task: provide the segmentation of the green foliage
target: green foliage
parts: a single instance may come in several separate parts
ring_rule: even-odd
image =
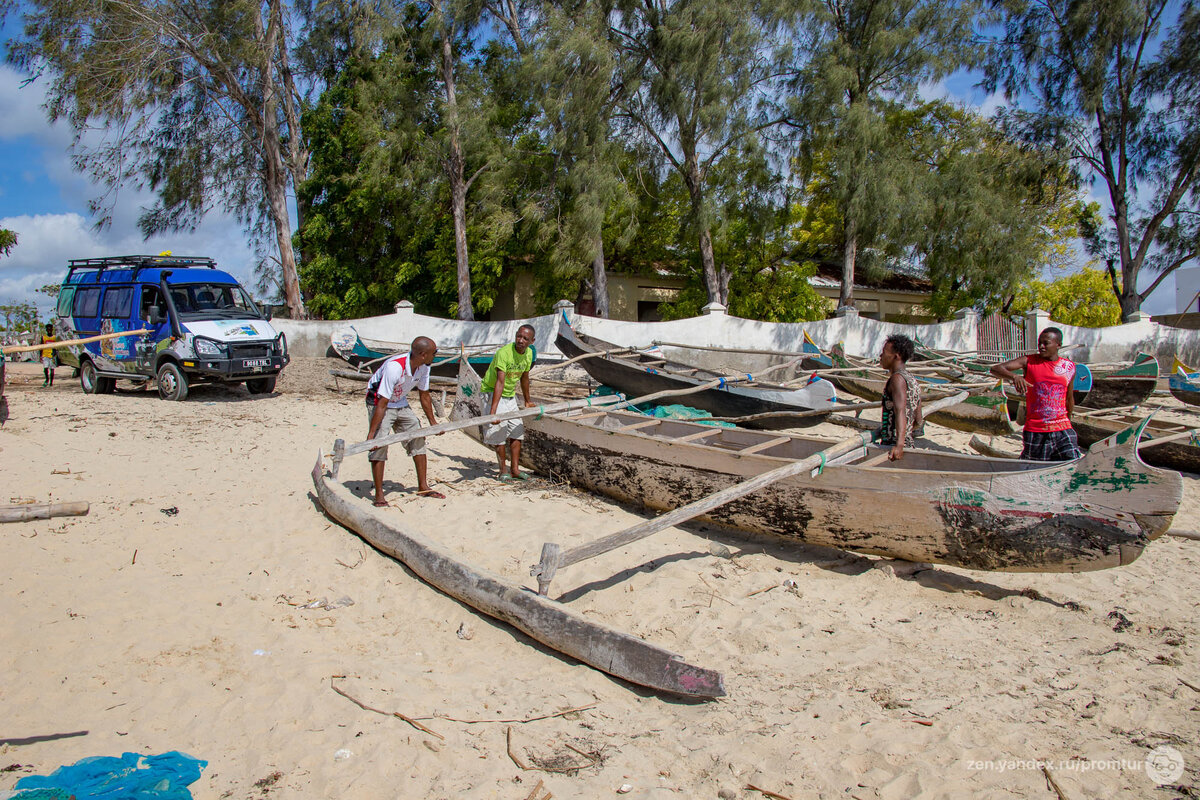
[[[37,309],[31,302],[0,304],[0,315],[4,321],[4,332],[12,334],[19,334],[35,332],[39,330],[40,326]]]
[[[272,238],[263,231],[274,231],[285,293],[294,316],[305,316],[296,280],[286,196],[290,180],[297,184],[308,168],[297,125],[298,98],[289,60],[290,26],[281,0],[180,0],[176,2],[109,2],[105,0],[33,0],[22,5],[24,33],[10,42],[8,61],[48,80],[46,110],[51,121],[65,119],[77,136],[72,145],[73,165],[104,189],[89,205],[102,227],[110,223],[122,186],[152,190],[156,203],[141,214],[138,225],[145,236],[168,231],[193,230],[214,206],[235,214],[259,246]]]
[[[835,207],[842,247],[843,298],[849,303],[857,255],[885,243],[890,229],[907,216],[907,188],[919,166],[895,153],[905,145],[888,121],[889,112],[915,99],[918,86],[971,63],[975,52],[971,37],[975,0],[848,0],[813,0],[802,7],[797,22],[803,47],[797,48],[801,61],[794,65],[793,96],[789,110],[795,126],[802,130],[798,163],[806,184],[819,174],[825,199]]]
[[[1107,273],[1099,269],[1086,267],[1076,273],[1067,275],[1049,282],[1038,280],[1030,281],[1019,288],[1011,308],[1012,313],[1023,314],[1034,308],[1040,308],[1049,312],[1052,320],[1068,325],[1083,327],[1103,327],[1121,324],[1121,307],[1114,293]]]
[[[1165,276],[1200,254],[1200,145],[1200,46],[1200,6],[1168,0],[1109,0],[1092,4],[1066,0],[1013,0],[1004,4],[1004,32],[987,65],[987,89],[1003,88],[1008,97],[1020,97],[1023,110],[1011,116],[1027,129],[1029,137],[1069,147],[1079,172],[1099,180],[1111,202],[1111,220],[1085,226],[1083,231],[1091,253],[1105,263],[1113,287],[1119,287],[1123,319],[1128,319]],[[1159,276],[1140,292],[1138,276],[1144,266]]]
[[[1088,209],[1080,200],[1079,188],[1060,151],[1016,139],[999,124],[941,101],[894,112],[889,118],[898,139],[905,142],[905,158],[924,169],[914,170],[904,214],[896,230],[900,245],[910,250],[922,262],[934,288],[929,307],[936,316],[946,317],[964,306],[997,310],[1042,267],[1063,261],[1078,233],[1077,221]]]
[[[0,254],[7,256],[11,254],[12,249],[18,244],[18,235],[13,231],[5,229],[0,229]]]

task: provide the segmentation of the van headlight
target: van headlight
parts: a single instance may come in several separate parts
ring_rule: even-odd
[[[225,347],[221,344],[213,340],[197,337],[193,340],[194,349],[199,357],[225,357]]]
[[[281,332],[278,336],[275,343],[275,349],[282,359],[287,359],[287,343],[285,334]]]

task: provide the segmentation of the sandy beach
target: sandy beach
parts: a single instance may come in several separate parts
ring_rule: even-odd
[[[166,403],[150,390],[86,396],[66,368],[43,390],[40,365],[8,364],[7,419],[0,427],[0,504],[88,500],[88,516],[0,525],[0,668],[0,797],[19,780],[89,756],[182,751],[209,763],[191,790],[194,798],[546,798],[650,798],[1085,798],[1200,797],[1200,542],[1163,536],[1129,567],[1079,574],[996,574],[910,564],[759,539],[703,524],[675,528],[559,573],[554,591],[583,613],[724,672],[728,698],[694,702],[656,696],[565,658],[440,593],[321,513],[308,475],[320,449],[366,436],[361,384],[333,389],[326,359],[295,359],[271,395],[251,396],[242,388],[196,387],[184,403]],[[494,480],[494,456],[458,432],[429,439],[430,481],[447,499],[417,498],[411,459],[393,448],[386,475],[391,517],[459,551],[463,559],[527,585],[543,541],[577,544],[637,523],[643,513],[540,477],[519,487]],[[1148,753],[1160,745],[1177,749],[1187,765],[1174,787],[1157,787],[1142,766]],[[1187,475],[1176,529],[1200,530],[1200,477]],[[344,464],[341,476],[368,507],[369,463],[360,455]],[[929,427],[934,443],[965,451],[969,435]],[[846,429],[821,424],[811,432],[839,439]]]

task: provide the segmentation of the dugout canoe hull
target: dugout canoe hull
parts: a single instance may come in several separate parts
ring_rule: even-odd
[[[1170,442],[1152,447],[1145,446],[1157,438],[1187,431],[1186,426],[1156,421],[1152,421],[1146,428],[1138,453],[1144,462],[1161,468],[1200,474],[1200,432],[1191,438]],[[1126,426],[1133,415],[1113,414],[1111,419],[1077,415],[1071,419],[1081,446],[1088,447],[1112,435]]]
[[[1182,498],[1182,480],[1177,473],[1149,468],[1137,458],[1135,447],[1140,425],[1111,436],[1078,461],[1051,465],[908,448],[902,463],[867,465],[887,456],[883,448],[867,447],[835,460],[814,475],[793,476],[705,514],[702,519],[745,531],[887,557],[989,571],[1075,572],[1127,565],[1139,556],[1148,541],[1166,532]],[[734,428],[717,429],[681,420],[652,420],[626,412],[597,412],[527,420],[522,459],[529,469],[615,499],[661,511],[676,508],[828,446],[829,441]],[[460,370],[460,391],[454,414],[459,419],[478,415],[478,387]],[[479,428],[464,429],[479,442]]]
[[[511,625],[542,644],[618,678],[661,692],[697,698],[714,698],[726,695],[721,673],[686,663],[680,655],[587,618],[565,605],[454,557],[437,543],[395,522],[377,515],[367,498],[357,497],[327,473],[320,455],[311,474],[319,502],[329,516],[353,531],[374,548],[402,562],[427,584],[479,611]]]
[[[802,412],[827,409],[832,411],[836,403],[836,388],[828,381],[817,381],[800,389],[765,386],[760,387],[731,384],[689,394],[678,401],[720,417],[738,417],[779,412]],[[640,354],[627,356],[595,356],[577,362],[596,381],[632,397],[648,395],[659,391],[691,388],[718,378],[719,374],[674,363],[645,365],[655,359]],[[561,320],[556,345],[561,352],[570,358],[591,353],[623,349],[616,345],[575,332]],[[784,417],[753,420],[744,423],[746,427],[769,430],[816,425],[824,421],[826,414],[802,418]]]
[[[1075,405],[1095,409],[1117,408],[1137,405],[1148,399],[1157,386],[1159,366],[1154,356],[1140,352],[1131,366],[1111,371],[1091,370],[1092,378],[1091,388],[1086,393],[1075,389],[1074,396]]]
[[[394,354],[407,351],[411,345],[375,340],[363,339],[351,325],[335,331],[331,336],[330,348],[354,367]],[[453,351],[439,350],[430,369],[430,374],[441,377],[456,378],[458,371],[458,353]],[[485,374],[490,365],[492,354],[468,356],[472,368],[481,376]]]
[[[929,415],[928,421],[958,431],[994,435],[1003,435],[1013,432],[1016,428],[1010,415],[1006,397],[999,388],[969,396],[965,401]],[[869,400],[878,401],[881,397],[886,381],[849,374],[828,376],[842,391]],[[936,384],[929,384],[923,388],[937,388]]]
[[[1169,381],[1169,389],[1172,396],[1184,403],[1193,406],[1200,406],[1200,373],[1192,370],[1177,359],[1175,359]]]

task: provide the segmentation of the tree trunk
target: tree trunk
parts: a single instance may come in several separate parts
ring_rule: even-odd
[[[446,113],[450,135],[450,151],[447,163],[447,170],[450,184],[456,255],[458,299],[458,309],[457,318],[461,320],[474,320],[466,229],[466,184],[463,154],[459,134],[459,125],[457,109],[452,47],[449,34],[444,32],[442,40],[442,69],[447,104]]]
[[[729,275],[727,270],[716,268],[711,232],[703,217],[703,179],[694,155],[688,152],[685,156],[686,171],[685,179],[689,192],[693,217],[699,228],[699,246],[704,279],[710,303],[715,302],[724,306],[728,306],[728,291]]]
[[[262,121],[263,171],[264,191],[275,228],[286,303],[293,319],[305,319],[307,315],[299,286],[298,273],[292,242],[292,231],[287,203],[288,172],[280,142],[277,102],[277,86],[274,79],[274,63],[277,40],[281,33],[280,24],[270,24],[264,32],[260,10],[256,23],[257,32],[265,45],[259,73],[260,88],[264,102]]]
[[[853,215],[847,215],[843,259],[843,263],[839,303],[839,307],[854,307],[853,288],[857,247],[857,223]]]
[[[602,236],[597,232],[595,244],[596,249],[592,264],[593,276],[593,300],[597,316],[604,318],[609,318],[609,300],[603,241]]]

